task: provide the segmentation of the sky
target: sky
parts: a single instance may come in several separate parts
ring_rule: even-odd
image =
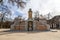
[[[37,9],[39,12],[39,14],[45,15],[49,13],[50,12],[52,16],[59,15],[60,15],[60,0],[29,0],[31,1],[27,3],[27,6],[24,11],[27,13],[28,9],[29,10],[30,7],[34,13]],[[27,11],[25,11],[26,9]]]
[[[15,6],[13,6],[9,4],[5,3],[7,6],[8,4],[10,9],[12,12],[12,16],[10,17],[13,19],[19,15],[23,16],[24,18],[28,18],[28,12],[29,8],[31,8],[33,12],[33,16],[35,11],[39,11],[39,14],[45,15],[49,13],[50,12],[52,16],[59,15],[60,15],[60,0],[29,0],[24,9],[18,8]],[[12,17],[13,17],[14,18],[12,18]]]

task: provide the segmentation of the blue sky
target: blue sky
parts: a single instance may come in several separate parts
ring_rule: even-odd
[[[39,11],[39,14],[45,15],[49,13],[50,11],[52,16],[59,15],[60,15],[60,0],[29,0],[31,1],[27,1],[29,2],[27,3],[25,8],[24,9],[18,8],[16,7],[18,6],[13,6],[9,4],[8,4],[5,2],[5,5],[8,5],[10,9],[12,12],[12,14],[11,18],[13,19],[19,15],[23,15],[22,16],[27,18],[28,16],[28,12],[29,8],[31,8],[33,12],[33,15],[35,11]],[[4,0],[4,1],[5,1],[5,0]]]
[[[4,4],[8,6],[12,13],[12,15],[10,17],[13,19],[19,15],[22,16],[26,15],[21,11],[23,10],[19,10],[22,8],[18,8],[15,4],[14,6],[8,3],[7,4],[7,0],[4,0]]]

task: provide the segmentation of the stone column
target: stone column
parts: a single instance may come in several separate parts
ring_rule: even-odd
[[[60,22],[59,24],[59,29],[60,27]]]
[[[56,26],[54,22],[53,27],[54,29]]]
[[[25,24],[25,29],[27,32],[28,22],[29,21],[26,21]]]
[[[56,22],[55,24],[55,30],[56,28]]]
[[[54,24],[51,25],[53,25],[52,28],[54,28]]]
[[[33,31],[37,30],[36,29],[36,25],[34,20],[33,22]]]

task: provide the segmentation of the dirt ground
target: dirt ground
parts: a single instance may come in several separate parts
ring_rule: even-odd
[[[5,30],[10,30],[8,29],[0,29],[0,40],[60,40],[60,30],[56,30],[56,29],[50,31],[38,32],[7,32],[9,31],[6,32]]]

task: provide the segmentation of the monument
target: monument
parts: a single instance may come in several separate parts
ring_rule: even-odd
[[[33,22],[32,15],[32,11],[33,10],[29,9],[28,14],[28,31],[32,31],[33,29]]]
[[[47,24],[47,20],[43,17],[41,15],[39,21],[33,19],[32,14],[33,13],[31,8],[30,10],[29,8],[28,15],[28,19],[26,20],[21,20],[21,22],[19,18],[17,18],[17,21],[16,19],[13,25],[11,25],[11,30],[20,30],[33,31],[40,30],[41,31],[50,30],[50,26]]]

